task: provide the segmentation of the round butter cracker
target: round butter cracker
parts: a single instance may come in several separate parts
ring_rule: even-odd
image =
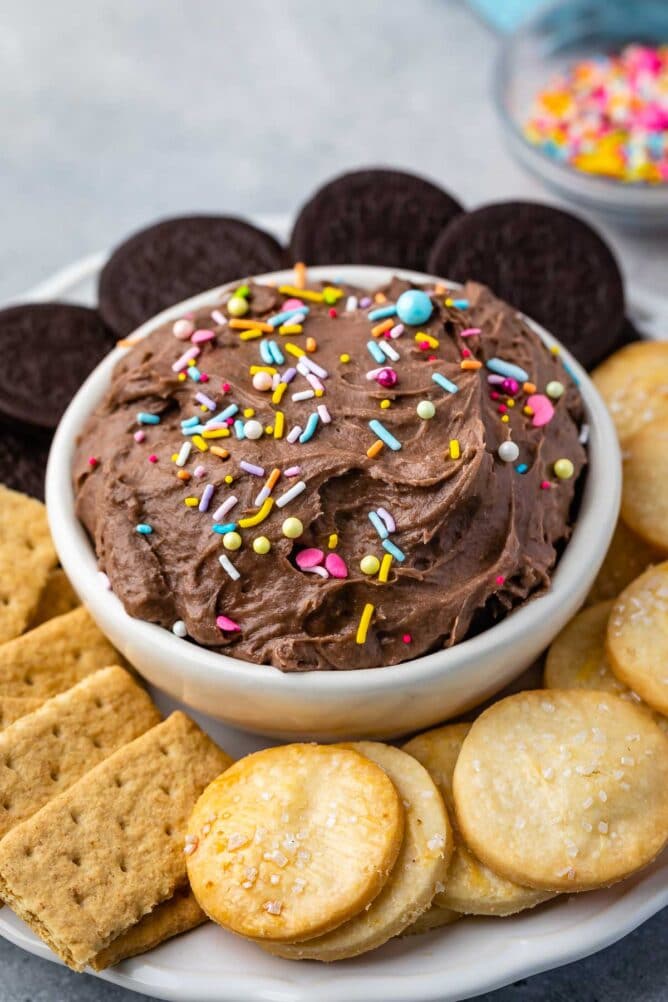
[[[580,690],[539,690],[510,696],[488,709],[476,720],[463,744],[454,773],[453,788],[458,824],[468,845],[492,869],[521,884],[556,891],[582,891],[613,884],[653,861],[668,840],[668,738],[642,710],[610,694]]]
[[[521,886],[495,873],[476,858],[466,845],[455,823],[454,827],[455,847],[444,889],[435,896],[434,907],[456,913],[501,916],[507,916],[536,905],[551,897],[551,893]],[[441,792],[451,817],[456,817],[452,791],[452,778],[461,747],[471,725],[463,723],[449,725],[422,733],[404,745],[404,749],[424,765]]]
[[[243,758],[207,787],[196,804],[190,820],[186,845],[188,876],[197,901],[212,920],[240,935],[268,941],[295,941],[321,935],[348,920],[370,904],[385,884],[399,854],[404,832],[404,807],[391,781],[383,770],[356,751],[333,746],[294,744],[264,750]]]
[[[452,924],[464,916],[450,909],[441,907],[435,903],[425,912],[411,925],[404,930],[401,934],[402,938],[404,937],[426,933],[445,926]]]
[[[657,548],[663,555],[668,555],[668,495],[665,488],[668,477],[668,414],[650,424],[646,425],[625,444],[624,451],[621,515],[626,524],[649,545]]]
[[[268,946],[269,951],[288,959],[310,959],[329,962],[359,955],[380,946],[392,937],[399,935],[429,908],[437,888],[444,882],[453,848],[453,836],[444,804],[438,790],[425,769],[412,757],[399,749],[379,743],[363,741],[344,746],[364,755],[386,771],[403,800],[406,811],[406,824],[404,841],[395,866],[384,888],[368,909],[327,935],[292,945],[281,944]]]
[[[661,552],[647,543],[620,520],[617,525],[604,561],[587,598],[586,604],[590,605],[616,598],[623,589],[652,564],[663,559]]]
[[[619,440],[622,445],[644,426],[660,418],[668,416],[668,342],[639,341],[621,348],[604,361],[592,372],[592,379],[608,407],[617,431]]]

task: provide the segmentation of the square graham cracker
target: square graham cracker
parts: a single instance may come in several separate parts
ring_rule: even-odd
[[[53,618],[68,613],[80,605],[79,599],[63,569],[59,567],[50,571],[43,589],[39,597],[37,605],[28,624],[28,629],[32,629]]]
[[[26,714],[31,712],[41,706],[44,701],[38,698],[6,697],[0,696],[0,732]]]
[[[19,636],[24,630],[37,606],[49,573],[57,564],[57,557],[49,531],[45,506],[39,501],[0,485],[0,644]]]
[[[46,701],[36,710],[20,718],[0,733],[0,838],[18,824],[35,814],[42,806],[69,787],[104,758],[159,723],[161,716],[148,695],[123,668],[112,666],[93,673],[65,692]]]
[[[233,762],[194,722],[177,710],[169,718],[111,755],[26,821],[14,828],[0,842],[0,896],[70,967],[80,971],[109,944],[187,883],[183,838],[194,803],[204,788]]]
[[[97,627],[87,610],[82,606],[64,615],[58,616],[0,646],[0,696],[28,697],[45,699],[64,691],[100,668],[122,662],[122,658]]]

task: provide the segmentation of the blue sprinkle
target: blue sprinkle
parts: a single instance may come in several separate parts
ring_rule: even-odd
[[[374,510],[368,513],[368,517],[381,539],[384,540],[388,538],[388,532],[386,527],[382,520]]]
[[[439,373],[432,373],[432,380],[447,392],[454,394],[458,392],[459,389],[457,385]]]
[[[457,299],[451,299],[451,305],[457,309],[461,310],[465,310],[469,308],[469,300],[464,298]]]
[[[245,437],[244,426],[244,422],[240,419],[234,420],[234,431],[237,439],[242,441]]]
[[[528,465],[524,463],[521,463],[515,467],[516,471],[520,474],[522,474],[526,473],[528,469]]]
[[[319,416],[317,412],[314,412],[309,415],[304,431],[299,435],[299,442],[303,444],[309,441],[313,437],[319,421]]]
[[[296,308],[284,311],[268,318],[267,322],[273,327],[278,327],[290,320],[293,317],[299,315],[308,315],[310,311],[310,307],[304,306],[302,307]]]
[[[182,429],[189,428],[200,424],[200,416],[194,416],[192,417],[181,421],[181,425]]]
[[[405,555],[390,539],[385,539],[382,543],[383,548],[395,558],[399,562],[403,562],[405,559]]]
[[[507,378],[512,378],[519,382],[527,382],[529,378],[528,374],[522,367],[495,357],[488,360],[486,363],[487,368],[492,372]]]
[[[233,531],[237,528],[236,523],[232,522],[233,523],[220,524],[216,524],[212,525],[212,531],[221,534],[225,534]]]
[[[381,439],[388,447],[394,451],[398,451],[402,448],[401,444],[384,426],[380,421],[374,419],[369,422],[369,427],[379,439]]]
[[[145,412],[139,412],[137,415],[137,420],[139,424],[155,425],[159,424],[161,420],[160,416]]]
[[[234,404],[231,404],[218,414],[210,418],[207,423],[224,421],[232,417],[238,413],[239,409],[238,405]]]
[[[395,316],[397,311],[396,306],[393,304],[372,310],[368,315],[368,321],[375,321]]]
[[[273,356],[269,345],[266,341],[262,341],[259,346],[261,358],[263,362],[267,365],[272,365],[274,360],[273,361]]]
[[[385,357],[383,353],[375,341],[371,340],[367,342],[367,348],[369,352],[373,358],[377,363],[382,364],[385,362]]]
[[[562,364],[565,370],[575,385],[578,386],[580,385],[580,381],[573,371],[562,358]]]
[[[187,427],[182,427],[182,433],[184,436],[188,436],[196,434],[200,434],[207,430],[206,426],[199,424],[191,425]]]
[[[148,524],[144,523],[140,523],[136,525],[136,532],[143,535],[150,535],[153,531],[152,527]]]
[[[272,361],[277,365],[283,365],[285,361],[285,358],[277,342],[273,340],[268,340],[267,345]]]
[[[201,378],[201,374],[199,369],[195,366],[188,366],[186,371],[189,377],[194,381],[199,382]]]

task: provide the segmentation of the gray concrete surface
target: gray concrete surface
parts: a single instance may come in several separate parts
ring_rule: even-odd
[[[450,188],[469,206],[504,197],[547,197],[543,189],[508,158],[490,99],[490,77],[497,39],[460,2],[441,0],[343,0],[327,3],[304,0],[187,0],[57,0],[0,0],[0,298],[15,295],[77,257],[109,245],[154,217],[189,211],[227,211],[239,214],[293,212],[318,182],[350,166],[387,162],[427,174]],[[605,999],[609,1002],[657,1002],[668,998],[668,913],[663,913],[616,946],[588,960],[486,996],[487,1002]],[[131,1002],[131,993],[37,960],[0,940],[0,1002]],[[665,283],[668,254],[665,237],[642,237],[609,231],[630,283],[656,291]]]

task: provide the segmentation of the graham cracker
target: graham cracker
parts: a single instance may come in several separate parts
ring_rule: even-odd
[[[192,929],[207,921],[207,917],[198,904],[190,888],[186,886],[177,890],[173,896],[159,905],[136,924],[123,933],[89,962],[94,971],[101,971],[122,961],[145,952],[167,940]]]
[[[7,697],[0,696],[0,731],[12,724],[16,720],[28,713],[33,711],[43,703],[43,700],[37,698]]]
[[[114,666],[95,672],[65,692],[46,701],[37,709],[18,720],[0,733],[0,838],[17,825],[34,814],[47,802],[69,787],[100,761],[159,722],[160,714],[148,695],[123,668]]]
[[[0,841],[0,897],[72,968],[79,971],[114,940],[187,883],[184,848],[186,826],[195,801],[205,787],[233,761],[211,741],[199,727],[181,712],[175,712],[165,721],[115,752]]]
[[[98,669],[123,660],[97,627],[86,609],[82,606],[64,615],[53,618],[32,630],[0,646],[0,696],[13,696],[45,699],[64,691]]]
[[[28,625],[28,629],[32,629],[53,618],[67,613],[78,607],[80,603],[79,599],[70,582],[62,568],[55,568],[49,572],[35,609]]]
[[[39,501],[0,485],[0,644],[20,635],[24,630],[36,607],[50,570],[57,565],[57,557],[51,538],[47,522],[45,506]]]

